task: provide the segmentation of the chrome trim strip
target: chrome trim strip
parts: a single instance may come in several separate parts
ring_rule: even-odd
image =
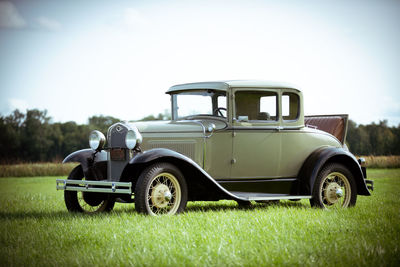
[[[305,127],[303,126],[281,126],[277,125],[269,126],[259,126],[254,125],[250,126],[237,126],[227,127],[226,130],[235,131],[261,131],[259,130],[268,131],[277,131],[275,130],[283,131],[287,131],[289,132],[295,130],[299,130]]]
[[[291,182],[298,181],[298,178],[293,178],[287,177],[289,178],[271,177],[250,177],[246,179],[240,178],[242,179],[214,179],[219,183],[232,183],[243,182],[247,183],[256,182]]]
[[[275,200],[292,199],[310,199],[313,197],[311,196],[278,196],[274,197],[249,197],[248,200]]]
[[[266,196],[253,196],[258,194],[256,193],[236,192],[230,192],[233,194],[242,199],[249,201],[271,200],[288,200],[307,199],[311,199],[312,197],[313,196],[305,195],[300,196],[296,195],[286,195]]]

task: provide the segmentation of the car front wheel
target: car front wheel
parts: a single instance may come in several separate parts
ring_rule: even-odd
[[[64,193],[64,198],[67,209],[71,212],[84,212],[89,213],[108,212],[112,210],[116,200],[107,194],[92,192],[81,192],[65,190]],[[83,171],[81,166],[79,165],[72,170],[68,178],[74,180],[80,180],[84,179]]]
[[[138,212],[153,215],[160,215],[167,214],[171,215],[182,212],[185,209],[187,201],[187,186],[184,177],[178,168],[169,163],[156,163],[145,169],[140,175],[135,188],[135,207]]]
[[[322,169],[319,173],[316,179],[313,190],[312,199],[310,199],[311,206],[329,209],[336,208],[344,208],[356,205],[357,193],[357,188],[352,173],[344,165],[337,163],[330,163],[325,166]]]

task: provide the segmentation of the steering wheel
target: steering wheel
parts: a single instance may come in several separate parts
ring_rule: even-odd
[[[223,107],[218,107],[214,110],[214,114],[216,114],[222,117],[225,117],[222,112],[223,111],[227,112],[227,109]]]

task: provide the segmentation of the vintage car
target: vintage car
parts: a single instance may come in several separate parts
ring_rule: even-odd
[[[349,151],[345,144],[348,115],[304,116],[303,97],[301,91],[289,84],[255,81],[221,81],[193,83],[172,86],[166,93],[171,96],[172,121],[132,122],[120,122],[109,127],[106,138],[102,133],[96,130],[91,133],[89,139],[90,148],[77,151],[67,156],[63,162],[75,162],[79,163],[66,180],[57,179],[57,189],[64,190],[65,203],[68,210],[78,212],[99,212],[112,210],[115,202],[134,203],[138,212],[152,215],[180,213],[184,210],[188,201],[216,201],[224,199],[233,200],[245,205],[255,201],[262,202],[286,199],[291,200],[309,199],[312,207],[337,208],[354,206],[358,195],[369,196],[374,182],[366,179],[365,161],[361,158],[357,160]]]

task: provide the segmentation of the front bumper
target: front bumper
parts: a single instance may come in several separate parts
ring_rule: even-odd
[[[96,181],[76,180],[72,180],[56,179],[56,189],[59,190],[78,191],[87,192],[110,193],[123,194],[127,194],[132,195],[132,183],[128,182],[122,182],[100,181]]]

